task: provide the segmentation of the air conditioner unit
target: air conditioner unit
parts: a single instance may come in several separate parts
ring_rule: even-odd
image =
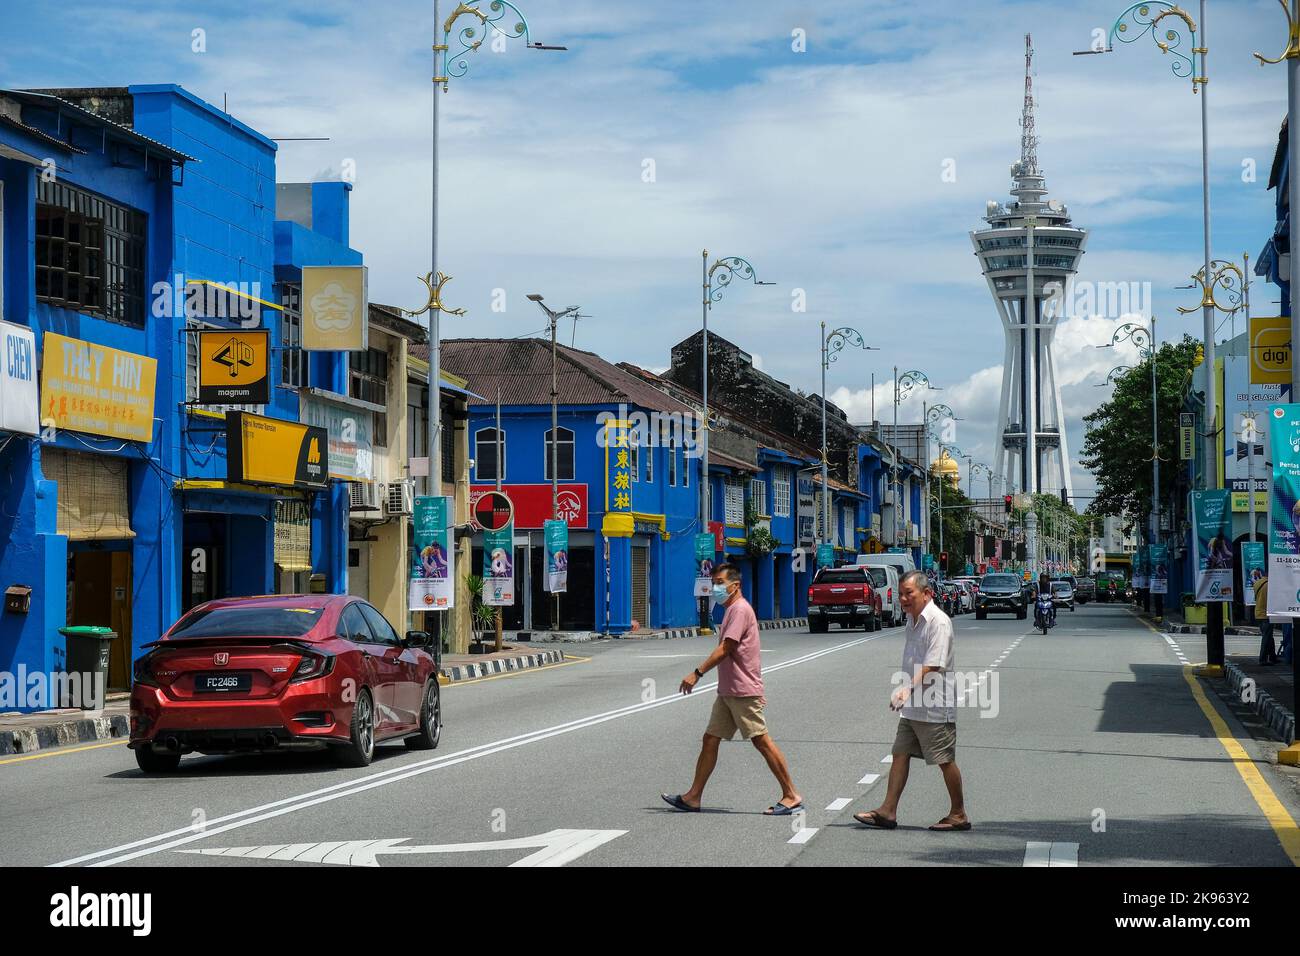
[[[382,483],[371,481],[357,481],[348,483],[349,493],[349,508],[352,513],[379,512],[382,507]]]
[[[387,495],[385,505],[386,514],[391,517],[402,516],[410,516],[413,512],[413,491],[412,484],[407,481],[395,481],[387,484]]]

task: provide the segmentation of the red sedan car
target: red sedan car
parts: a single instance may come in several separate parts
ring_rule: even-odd
[[[425,632],[410,631],[404,640],[372,605],[349,595],[278,595],[215,600],[196,607],[185,615],[135,663],[129,741],[142,771],[174,771],[183,755],[330,747],[344,765],[368,766],[378,741],[401,739],[412,749],[435,749],[442,729],[438,676],[440,655]]]

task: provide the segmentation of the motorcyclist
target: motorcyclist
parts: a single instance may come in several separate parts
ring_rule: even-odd
[[[1040,572],[1038,583],[1038,595],[1047,597],[1049,627],[1056,623],[1056,611],[1055,604],[1051,599],[1050,577],[1046,571]]]

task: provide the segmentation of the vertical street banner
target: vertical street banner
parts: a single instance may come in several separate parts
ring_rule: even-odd
[[[1270,409],[1270,434],[1273,457],[1273,480],[1269,507],[1268,574],[1269,583],[1267,609],[1269,614],[1292,616],[1300,614],[1300,535],[1297,531],[1297,523],[1300,519],[1300,404],[1279,404]]]
[[[696,572],[694,590],[694,596],[698,598],[711,596],[711,578],[716,552],[715,548],[716,540],[715,535],[708,533],[697,533],[695,537],[695,555]]]
[[[450,517],[454,503],[454,498],[442,496],[418,496],[415,500],[413,513],[414,555],[410,572],[408,600],[409,608],[414,611],[446,610],[454,607],[454,552],[451,541]]]
[[[1224,488],[1191,492],[1191,510],[1193,521],[1193,535],[1196,602],[1229,602],[1233,599],[1234,577],[1234,562],[1232,546],[1230,492]]]
[[[1256,602],[1255,587],[1265,574],[1265,544],[1261,542],[1243,542],[1241,546],[1242,564],[1243,601],[1246,606],[1252,605]]]
[[[545,521],[544,528],[546,571],[546,590],[551,593],[563,593],[567,591],[568,554],[569,546],[567,521],[553,519]]]
[[[834,548],[833,544],[819,544],[817,547],[817,563],[818,567],[833,567],[835,563]]]
[[[483,530],[483,604],[490,606],[510,606],[515,604],[513,554],[513,521],[500,530]]]
[[[1146,546],[1139,545],[1133,553],[1131,571],[1131,585],[1136,590],[1146,589],[1148,585],[1146,566]]]
[[[1149,586],[1151,594],[1168,594],[1168,546],[1164,544],[1152,544],[1148,550],[1149,567],[1148,572]]]

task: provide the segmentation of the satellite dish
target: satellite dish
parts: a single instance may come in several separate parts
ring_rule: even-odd
[[[1048,203],[1049,208],[1054,211],[1059,211],[1063,208],[1062,204],[1059,200],[1055,199],[1051,199]]]

